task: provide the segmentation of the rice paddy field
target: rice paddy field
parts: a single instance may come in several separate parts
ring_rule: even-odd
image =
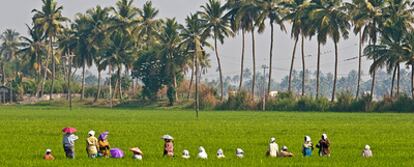
[[[202,112],[197,120],[193,111],[170,110],[151,110],[94,108],[80,107],[70,111],[64,107],[41,106],[0,106],[0,166],[414,166],[414,114],[386,113],[344,113],[322,112],[248,112],[214,111]],[[98,134],[106,130],[110,131],[109,140],[112,147],[122,148],[126,155],[123,159],[88,159],[85,149],[85,140],[90,129],[96,130]],[[301,157],[301,146],[305,135],[310,135],[315,144],[325,131],[328,135],[332,148],[331,158],[322,158],[317,156],[317,149],[312,157],[307,158]],[[65,160],[62,144],[62,134],[61,129],[67,126],[72,126],[78,129],[77,135],[81,138],[76,142],[76,160]],[[268,141],[272,136],[276,137],[279,146],[286,145],[296,156],[292,158],[267,158],[265,154],[268,145]],[[175,152],[177,156],[172,159],[162,157],[163,141],[159,138],[166,133],[175,137]],[[140,161],[133,160],[128,148],[139,146],[144,153],[144,159]],[[365,144],[370,144],[374,154],[373,158],[365,159],[361,157],[361,152]],[[204,146],[209,156],[208,160],[195,159],[199,146]],[[56,161],[45,161],[41,158],[47,148],[52,148]],[[238,146],[245,151],[245,159],[239,159],[235,158],[235,150]],[[188,160],[182,159],[180,155],[183,149],[188,149],[192,157]],[[214,156],[219,148],[223,149],[227,159],[218,159]]]

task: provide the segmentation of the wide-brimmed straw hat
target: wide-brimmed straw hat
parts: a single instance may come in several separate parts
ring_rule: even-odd
[[[173,140],[175,139],[171,136],[167,134],[167,135],[162,136],[161,139],[168,140]]]

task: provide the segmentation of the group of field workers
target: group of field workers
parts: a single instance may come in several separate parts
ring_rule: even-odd
[[[124,154],[122,150],[118,148],[111,148],[108,139],[109,131],[102,132],[96,139],[95,135],[95,131],[92,130],[88,132],[88,136],[86,139],[86,152],[89,158],[93,159],[98,157],[111,158],[123,158]],[[68,127],[63,129],[63,137],[62,144],[67,159],[75,159],[75,141],[79,139],[79,137],[75,135],[76,129]],[[294,157],[293,153],[288,151],[288,146],[282,146],[280,150],[275,137],[270,138],[268,149],[266,152],[266,156],[271,157]],[[330,143],[327,134],[323,133],[321,138],[315,146],[318,150],[318,156],[329,157],[331,152],[330,149]],[[174,138],[169,135],[165,135],[160,138],[164,140],[163,156],[168,157],[175,157],[174,150]],[[305,157],[311,157],[314,149],[314,145],[312,142],[311,137],[305,135],[302,147],[302,155]],[[133,159],[142,160],[143,158],[143,153],[137,146],[129,149],[133,154]],[[204,147],[200,146],[198,150],[197,158],[202,159],[208,159],[208,155]],[[362,157],[372,157],[373,155],[369,145],[366,145],[362,152]],[[55,158],[52,154],[52,150],[47,149],[43,159],[48,160],[54,160]],[[215,156],[219,159],[226,158],[223,149],[219,148]],[[238,158],[244,158],[244,151],[240,148],[236,148],[235,155]],[[187,159],[191,158],[189,150],[182,150],[182,158]]]

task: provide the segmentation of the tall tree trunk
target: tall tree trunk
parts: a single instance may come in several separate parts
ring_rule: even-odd
[[[94,101],[95,104],[100,96],[101,88],[101,83],[100,85],[101,79],[101,72],[103,71],[98,71],[98,77],[97,90],[96,95]]]
[[[109,92],[110,104],[110,108],[114,107],[113,106],[113,104],[112,97],[113,99],[112,92],[112,64],[109,64]]]
[[[54,87],[55,79],[56,67],[56,63],[54,55],[53,46],[53,38],[52,36],[49,42],[50,48],[50,57],[52,60],[52,77],[50,90],[49,94],[50,98],[49,99],[50,101],[53,100]]]
[[[396,95],[399,96],[400,94],[400,65],[401,64],[397,63],[397,90]]]
[[[394,67],[392,78],[391,87],[390,92],[390,96],[393,97],[394,95],[394,88],[395,78],[397,70],[397,67]]]
[[[411,94],[413,100],[414,98],[414,64],[412,64],[411,67]]]
[[[317,66],[316,81],[316,99],[320,98],[319,97],[320,85],[320,64],[321,48],[321,43],[318,39],[318,44],[317,59]]]
[[[121,101],[123,100],[122,87],[122,80],[121,76],[122,78],[121,73],[122,68],[120,67],[118,67],[118,81],[119,85],[118,83],[119,88],[118,86],[119,90],[119,97]]]
[[[178,97],[178,93],[177,89],[178,85],[177,82],[177,78],[175,72],[173,74],[173,86],[175,90],[174,94],[176,102],[177,101],[179,100]]]
[[[374,69],[372,75],[371,89],[370,96],[373,101],[375,88],[376,73],[376,69]],[[374,39],[373,43],[374,47],[376,45],[376,41]],[[375,59],[374,57],[374,61],[375,63]],[[375,53],[375,50],[374,51]]]
[[[304,38],[305,38],[303,34],[302,35],[302,44],[301,48],[302,60],[302,91],[301,95],[304,96],[305,94],[305,83],[306,71],[305,60],[304,45]]]
[[[245,49],[245,31],[246,30],[242,29],[242,46],[241,61],[241,67],[240,78],[238,92],[240,92],[242,88],[243,80],[244,65]]]
[[[271,85],[272,70],[273,66],[273,53],[274,37],[274,27],[273,23],[270,23],[271,29],[271,38],[270,47],[269,60],[270,58],[269,63],[269,74],[268,78],[267,93],[265,96],[265,99],[266,101],[270,93]]]
[[[335,101],[336,89],[337,78],[338,70],[338,49],[337,42],[334,42],[335,48],[335,67],[334,76],[333,89],[332,93],[331,102],[334,102]]]
[[[82,72],[82,79],[81,94],[81,100],[85,99],[84,98],[85,90],[85,72],[86,66],[85,68],[86,64],[85,60],[83,61]]]
[[[48,69],[47,70],[48,65],[49,61],[48,63],[49,58],[46,59],[46,64],[44,66],[44,74],[41,87],[40,97],[43,97],[44,93],[45,85],[47,77],[47,73]]]
[[[359,36],[359,46],[358,63],[358,79],[357,84],[356,99],[358,99],[360,92],[360,87],[362,71],[361,68],[362,70],[362,47],[363,43],[362,38],[362,34],[360,31]]]
[[[192,88],[194,77],[194,72],[195,68],[193,67],[192,66],[191,75],[190,82],[188,90],[187,99],[188,101],[190,98],[190,96]]]
[[[292,93],[290,92],[292,92],[291,86],[292,82],[292,77],[293,73],[294,63],[296,51],[297,46],[299,38],[296,38],[295,41],[293,50],[291,62],[289,75],[288,80],[288,92]]]
[[[200,82],[199,77],[199,71],[198,56],[199,53],[196,51],[199,49],[194,49],[196,50],[195,55],[195,60],[196,72],[195,76],[196,74],[195,83],[195,94],[196,108],[195,106],[196,110],[196,118],[198,118],[199,114],[199,104],[200,106],[199,99],[199,80]]]
[[[252,85],[251,92],[252,96],[255,97],[255,91],[256,75],[256,54],[255,37],[255,32],[254,27],[252,31],[251,30],[252,40],[252,53],[253,69]]]
[[[71,85],[72,69],[72,57],[70,57],[69,60],[69,67],[68,78],[67,76],[68,80],[68,86],[69,102],[69,107],[71,111],[72,109],[72,94]]]
[[[215,35],[214,40],[214,44],[216,57],[218,65],[219,74],[220,80],[220,89],[221,93],[220,96],[220,100],[223,101],[224,93],[224,88],[223,81],[222,70],[221,63],[218,51],[217,38]]]
[[[4,64],[2,61],[1,64],[0,63],[1,67],[2,80],[1,80],[3,87],[5,84],[5,75],[6,77],[5,73]]]

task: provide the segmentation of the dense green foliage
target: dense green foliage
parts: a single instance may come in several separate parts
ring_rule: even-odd
[[[2,148],[0,152],[0,163],[5,166],[132,166],[136,165],[151,166],[269,166],[273,165],[292,166],[413,166],[412,148],[414,133],[412,126],[413,114],[322,113],[276,112],[267,113],[247,112],[200,112],[200,119],[195,119],[194,112],[186,111],[155,111],[128,109],[77,108],[70,112],[66,109],[60,107],[42,106],[34,106],[26,107],[13,106],[0,108],[0,132]],[[100,159],[92,160],[88,159],[85,150],[85,140],[90,129],[100,132],[110,130],[109,141],[111,146],[123,149],[127,155],[124,159]],[[304,135],[310,135],[315,143],[323,132],[326,132],[332,144],[332,154],[330,158],[321,158],[316,155],[316,149],[313,157],[303,158],[300,154]],[[62,136],[61,129],[66,126],[73,126],[77,128],[80,139],[76,142],[76,160],[66,160],[61,144]],[[276,136],[279,146],[286,145],[297,157],[284,159],[280,158],[270,159],[265,156],[268,141],[271,136]],[[163,141],[159,138],[167,133],[175,137],[175,151],[178,156],[171,160],[162,157]],[[144,151],[144,158],[142,162],[133,160],[127,148],[139,146]],[[367,159],[362,158],[360,154],[365,144],[371,145],[375,158]],[[195,158],[198,146],[204,146],[209,154],[209,160],[199,160]],[[49,162],[43,160],[42,156],[46,148],[51,148],[57,160]],[[234,154],[236,147],[241,147],[245,152],[245,159],[237,159]],[[214,155],[219,148],[223,149],[227,158],[219,161]],[[183,149],[188,149],[192,157],[188,160],[184,160],[179,157]]]

